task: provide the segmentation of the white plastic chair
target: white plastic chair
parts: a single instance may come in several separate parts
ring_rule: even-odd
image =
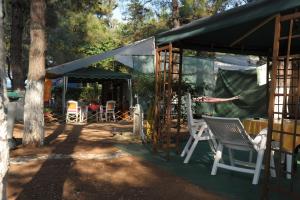
[[[115,120],[115,109],[116,101],[112,100],[108,101],[106,103],[105,118],[107,122],[109,118],[108,118],[110,114],[112,117],[114,122]]]
[[[217,117],[203,116],[203,118],[207,124],[209,128],[215,136],[219,143],[218,144],[217,151],[215,155],[215,158],[211,173],[211,175],[216,175],[218,167],[222,168],[235,171],[246,173],[254,174],[252,184],[257,184],[259,179],[260,173],[262,166],[263,158],[266,146],[267,133],[267,129],[263,129],[253,140],[246,132],[242,124],[238,118],[225,118]],[[242,161],[234,159],[232,150],[246,151],[251,152],[257,152],[257,158],[255,163],[252,163],[252,158],[247,162]],[[229,156],[230,164],[226,164],[222,161],[223,147],[227,147],[229,150]],[[271,171],[271,176],[274,177],[276,176],[274,161],[273,152],[271,154],[271,161],[270,163],[273,168]]]
[[[85,123],[87,123],[88,117],[88,106],[81,106],[80,109],[80,122]]]
[[[67,103],[66,121],[66,123],[75,123],[79,122],[79,121],[81,117],[80,112],[80,110],[78,106],[78,102],[77,101],[69,100]]]
[[[188,129],[189,129],[190,136],[181,154],[181,157],[184,157],[186,155],[184,162],[184,163],[188,163],[199,141],[211,140],[211,146],[213,151],[217,146],[217,144],[212,134],[207,128],[207,126],[204,120],[199,120],[193,119],[193,114],[191,109],[192,105],[191,97],[190,93],[187,93],[185,97],[186,106],[187,114]]]
[[[99,112],[97,114],[97,121],[101,121],[102,123],[105,119],[106,121],[106,119],[104,115],[105,114],[104,111],[103,107],[101,104],[99,107]]]

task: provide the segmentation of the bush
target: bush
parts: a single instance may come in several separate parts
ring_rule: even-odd
[[[83,88],[80,95],[80,99],[83,99],[89,102],[98,102],[99,98],[100,98],[102,89],[102,85],[101,85],[97,83],[91,83],[87,85],[87,86]]]

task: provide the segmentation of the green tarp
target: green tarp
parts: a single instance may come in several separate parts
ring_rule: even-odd
[[[24,97],[24,96],[19,93],[20,92],[12,91],[8,91],[7,94],[8,98],[13,99],[18,99]]]
[[[132,58],[133,65],[133,69],[139,72],[146,73],[144,74],[149,74],[154,73],[154,56],[148,55],[143,56],[137,55],[133,55]]]
[[[227,11],[213,16],[196,20],[188,24],[172,30],[156,35],[156,44],[159,45],[167,44],[171,42],[174,46],[186,49],[206,50],[208,51],[229,52],[243,54],[248,54],[271,55],[273,46],[274,30],[274,16],[279,13],[284,14],[295,12],[295,11],[300,9],[300,0],[266,0],[262,1],[259,1],[236,8]],[[300,40],[293,40],[293,53],[300,52]],[[286,36],[289,27],[287,24],[283,24],[281,33]],[[231,44],[243,36],[247,36],[241,40],[241,41],[234,45]],[[300,26],[300,21],[294,21],[294,27]],[[281,50],[286,53],[285,50],[286,43],[281,44],[282,49]],[[294,29],[295,34],[299,34],[300,30],[298,29]],[[263,25],[260,28],[256,28],[261,24]],[[268,21],[269,23],[263,24],[262,23]],[[266,20],[272,18],[270,21]]]
[[[221,103],[215,104],[215,111],[214,115],[218,116],[227,117],[237,117],[241,118],[250,117],[265,117],[267,114],[267,94],[266,96],[267,89],[266,85],[259,86],[257,83],[257,77],[256,70],[249,70],[237,71],[225,70],[219,69],[215,89],[214,96],[225,98],[240,95],[240,99],[227,103]]]
[[[69,79],[75,78],[76,79],[84,79],[82,80],[89,79],[130,79],[132,75],[123,73],[112,71],[97,68],[93,68],[92,67],[88,68],[84,68],[70,72],[69,72],[63,75],[69,77]]]

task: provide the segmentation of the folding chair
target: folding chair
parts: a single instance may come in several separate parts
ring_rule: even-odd
[[[242,124],[238,118],[225,118],[217,117],[203,116],[203,118],[214,135],[218,141],[218,145],[213,166],[212,168],[211,175],[216,175],[218,167],[226,169],[240,172],[254,174],[252,184],[257,184],[259,179],[260,173],[262,166],[263,158],[266,147],[267,129],[263,129],[253,140],[246,132]],[[244,151],[248,151],[252,156],[251,152],[257,152],[257,158],[255,163],[252,163],[252,158],[247,162],[242,161],[234,159],[232,150]],[[229,160],[230,164],[226,164],[222,161],[223,147],[227,147],[229,150]],[[273,151],[271,157],[271,161],[270,163],[273,168],[271,170],[271,176],[275,177],[276,175],[274,162]]]
[[[211,133],[207,128],[207,126],[204,120],[199,120],[193,119],[193,115],[191,107],[192,107],[191,97],[190,93],[187,93],[185,97],[186,106],[187,114],[188,129],[189,129],[190,136],[181,154],[181,157],[184,157],[186,155],[184,162],[184,163],[188,163],[199,141],[209,140],[207,141],[209,141],[213,151],[217,146],[217,144],[215,140],[213,135]]]

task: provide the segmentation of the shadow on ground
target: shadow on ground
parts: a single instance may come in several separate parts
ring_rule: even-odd
[[[253,200],[260,199],[262,194],[263,170],[261,173],[261,178],[258,185],[252,185],[252,175],[242,173],[227,171],[229,170],[219,169],[216,176],[211,176],[210,174],[213,162],[213,156],[211,152],[208,144],[206,141],[202,141],[197,147],[189,163],[187,164],[183,164],[183,158],[173,152],[169,161],[166,161],[164,151],[156,154],[152,153],[150,145],[134,144],[125,145],[123,144],[117,144],[118,147],[123,150],[141,158],[177,176],[179,176],[204,189],[229,199],[238,199]],[[298,170],[293,180],[293,184],[282,175],[280,179],[270,179],[272,189],[270,199],[300,199],[300,194],[298,189],[300,188],[300,162],[298,165]],[[293,189],[293,193],[290,192],[291,186]],[[247,155],[240,155],[240,157],[244,157]]]

